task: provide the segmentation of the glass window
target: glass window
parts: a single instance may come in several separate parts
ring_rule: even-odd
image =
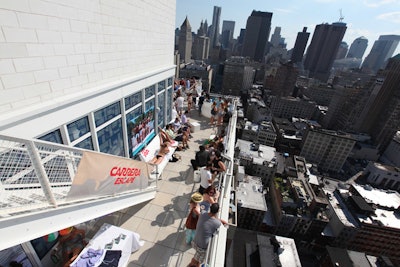
[[[13,266],[9,264],[13,261],[15,261],[23,265],[20,266],[28,267],[32,267],[32,263],[31,263],[21,245],[16,245],[16,246],[8,248],[5,249],[0,251],[0,266]],[[52,246],[56,243],[52,242]],[[38,253],[39,258],[41,259],[41,258]],[[35,245],[34,248],[36,250]],[[50,249],[46,250],[49,251]]]
[[[101,153],[102,152],[114,155],[120,156],[124,156],[124,150],[122,132],[122,126],[121,119],[119,119],[97,132],[99,133],[98,134],[98,140]]]
[[[95,112],[94,115],[96,127],[101,125],[107,121],[114,118],[115,117],[120,114],[121,114],[120,106],[120,102],[116,102],[116,103],[110,105],[102,109]]]
[[[172,88],[169,88],[167,91],[167,109],[166,107],[167,113],[167,122],[170,122],[172,119],[172,106],[173,92]]]
[[[158,113],[158,124],[162,129],[164,126],[164,119],[165,101],[165,92],[158,94],[158,106],[160,109]]]
[[[94,150],[92,139],[93,138],[89,137],[80,142],[75,145],[75,147],[91,150]]]
[[[90,129],[89,122],[87,117],[84,117],[80,119],[67,125],[68,132],[69,136],[71,142],[77,139],[90,131]]]
[[[158,91],[160,91],[164,90],[166,86],[165,85],[165,80],[161,81],[158,83]]]
[[[125,98],[125,110],[127,110],[133,107],[138,104],[142,101],[142,93],[141,91]]]
[[[55,143],[63,144],[62,138],[60,130],[56,130],[54,131],[49,133],[45,135],[38,138],[38,139]]]
[[[153,85],[151,86],[146,88],[145,91],[145,97],[146,99],[152,97],[150,96],[154,96],[155,94],[155,85]]]
[[[155,99],[153,99],[148,101],[147,101],[145,105],[145,111],[146,113],[149,109],[153,109],[155,105]]]
[[[130,112],[126,114],[126,118],[128,123],[132,120],[137,117],[143,113],[142,108],[143,107],[139,107]]]
[[[173,78],[171,77],[169,78],[168,79],[168,87],[172,85],[173,81]]]

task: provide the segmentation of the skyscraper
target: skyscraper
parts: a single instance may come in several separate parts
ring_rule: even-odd
[[[368,45],[368,40],[363,36],[356,38],[351,45],[347,55],[346,58],[356,58],[361,59],[363,56]]]
[[[271,39],[270,41],[273,47],[278,47],[280,43],[281,39],[281,34],[280,36],[281,28],[282,27],[275,27],[274,33],[271,35]]]
[[[271,21],[273,13],[267,12],[257,11],[253,10],[247,21],[246,27],[246,31],[242,51],[242,56],[249,57],[257,61],[262,61],[264,56],[265,49],[267,41],[268,41],[271,28]]]
[[[378,40],[375,41],[373,46],[370,52],[363,63],[362,69],[370,71],[376,73],[379,69],[384,67],[385,62],[392,56],[398,45],[400,40],[400,35],[381,35]]]
[[[211,46],[214,47],[219,45],[219,28],[221,13],[221,7],[215,6],[214,7],[213,14],[213,18],[211,28],[210,37],[209,35],[211,42]]]
[[[228,48],[233,39],[234,30],[235,26],[235,21],[230,21],[224,20],[222,24],[221,43],[223,47],[224,48]]]
[[[378,73],[378,77],[379,77],[370,89],[370,95],[363,111],[360,117],[360,130],[369,133],[372,137],[380,152],[383,152],[395,134],[400,128],[400,58],[400,54],[399,54],[389,60],[385,70]]]
[[[336,59],[341,59],[345,58],[346,55],[348,51],[348,44],[345,42],[341,42],[341,43],[336,54]]]
[[[302,32],[298,32],[296,39],[296,40],[292,53],[291,57],[291,61],[294,63],[301,62],[303,58],[304,53],[308,40],[310,34],[311,33],[307,32],[307,27],[303,27],[303,31]]]
[[[189,22],[187,16],[181,26],[179,36],[179,41],[178,48],[181,60],[183,60],[183,62],[190,62],[191,58],[192,46],[192,37],[191,26]]]
[[[309,77],[318,79],[321,81],[326,82],[329,77],[331,68],[335,59],[337,52],[342,41],[344,35],[347,28],[345,23],[341,22],[337,22],[330,24],[320,24],[316,26],[310,45],[309,45],[304,63],[304,68],[309,71]]]

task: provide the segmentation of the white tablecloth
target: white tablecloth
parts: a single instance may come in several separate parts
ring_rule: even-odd
[[[84,248],[75,261],[71,263],[71,267],[72,266],[79,261],[81,255],[84,255],[89,249],[100,250],[98,249],[109,250],[121,250],[122,252],[121,257],[118,264],[118,267],[122,267],[127,266],[131,253],[137,251],[144,243],[144,241],[140,241],[140,235],[136,233],[113,225],[107,224],[103,224],[102,226],[92,239],[89,241],[88,245]],[[116,241],[112,242],[115,238],[118,238],[121,234],[126,236],[124,240],[121,237],[117,245]],[[100,259],[95,266],[100,265],[104,256],[105,252]],[[105,245],[112,243],[112,247],[108,249],[105,249]]]

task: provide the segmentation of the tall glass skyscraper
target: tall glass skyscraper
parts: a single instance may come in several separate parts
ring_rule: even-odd
[[[221,13],[221,7],[215,6],[214,5],[213,17],[212,22],[210,36],[212,48],[219,45],[219,28]]]
[[[296,40],[292,53],[291,60],[293,63],[297,63],[302,61],[304,53],[309,37],[310,33],[308,32],[307,31],[307,27],[303,27],[303,31],[302,32],[298,32],[296,39]]]
[[[263,60],[266,44],[269,39],[269,36],[271,28],[271,21],[273,13],[267,12],[257,11],[253,10],[252,14],[248,18],[246,26],[246,31],[242,51],[242,56],[249,57],[254,60],[259,61]]]
[[[368,39],[367,39],[363,36],[356,38],[351,45],[347,54],[346,58],[355,58],[362,59],[363,56],[368,45]]]
[[[362,67],[364,70],[368,70],[375,73],[381,68],[383,68],[387,60],[392,56],[398,45],[400,40],[400,35],[381,35],[378,40],[375,41],[373,46],[370,52],[363,63]]]
[[[309,45],[304,63],[304,68],[309,71],[309,77],[317,79],[321,81],[326,82],[330,76],[330,72],[338,50],[344,36],[345,32],[347,28],[345,23],[341,22],[338,22],[330,24],[320,24],[316,26],[310,45]]]

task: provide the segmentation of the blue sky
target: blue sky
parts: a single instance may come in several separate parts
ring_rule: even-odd
[[[368,40],[368,46],[364,58],[372,47],[374,41],[378,39],[379,35],[388,34],[396,34],[400,35],[400,0],[282,0],[278,1],[266,0],[176,0],[176,27],[180,27],[186,16],[187,16],[192,27],[192,31],[196,32],[200,25],[201,20],[207,19],[209,26],[212,22],[213,6],[219,6],[222,8],[221,13],[220,30],[221,29],[223,20],[236,20],[234,37],[236,38],[241,28],[245,28],[247,19],[253,10],[272,12],[273,14],[272,18],[271,35],[277,25],[281,27],[281,34],[285,39],[288,49],[292,48],[295,42],[297,32],[302,31],[303,27],[307,27],[310,33],[310,42],[315,26],[322,23],[331,23],[339,21],[340,15],[340,10],[342,10],[343,20],[347,25],[347,29],[343,40],[350,46],[354,39],[361,36],[365,36]],[[400,47],[396,52],[400,53]]]

